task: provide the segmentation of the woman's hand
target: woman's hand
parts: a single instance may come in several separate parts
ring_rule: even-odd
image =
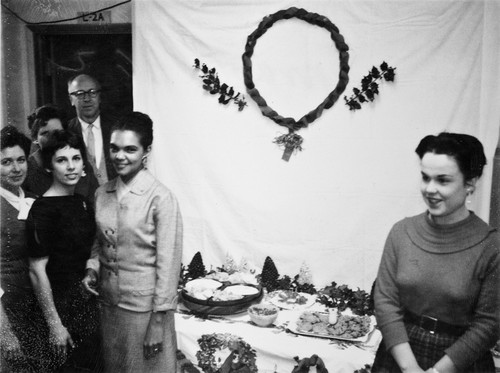
[[[149,359],[155,357],[159,352],[163,351],[163,343],[165,324],[166,312],[173,312],[171,309],[170,311],[156,312],[152,312],[151,315],[150,322],[149,322],[143,346],[144,358]]]
[[[74,343],[67,329],[61,324],[50,327],[50,334],[49,338],[50,342],[53,346],[56,352],[56,354],[64,356],[68,353],[68,346],[74,349]]]
[[[92,269],[88,268],[86,271],[86,274],[82,281],[82,284],[86,291],[96,296],[100,295],[99,294],[96,290],[97,286],[98,278],[96,271]]]

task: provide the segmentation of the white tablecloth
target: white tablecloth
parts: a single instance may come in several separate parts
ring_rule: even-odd
[[[334,342],[328,339],[302,336],[285,331],[285,323],[296,318],[301,312],[282,310],[274,324],[279,327],[263,328],[253,325],[246,313],[227,317],[228,320],[212,319],[206,320],[182,313],[176,313],[176,328],[179,348],[194,365],[198,363],[196,352],[200,350],[198,340],[203,334],[228,333],[240,337],[256,351],[257,357],[256,362],[259,372],[270,373],[290,373],[296,364],[293,357],[297,356],[301,359],[315,354],[322,358],[330,373],[351,373],[367,364],[373,364],[375,352],[381,338],[379,330],[375,330],[366,343],[357,345]],[[311,368],[311,372],[315,372],[315,368]]]

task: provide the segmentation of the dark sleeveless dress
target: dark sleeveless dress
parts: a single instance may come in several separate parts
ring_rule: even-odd
[[[99,339],[99,310],[96,298],[87,293],[81,285],[81,281],[85,275],[86,262],[90,255],[96,227],[93,208],[84,197],[76,194],[72,196],[40,197],[35,201],[30,211],[27,221],[27,232],[29,256],[37,258],[49,257],[46,270],[51,286],[54,302],[61,321],[70,334],[75,344],[75,348],[71,352],[65,365],[80,369],[88,369],[92,371],[99,371],[101,363]]]

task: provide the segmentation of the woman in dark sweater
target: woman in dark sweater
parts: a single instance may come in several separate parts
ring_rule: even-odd
[[[496,372],[490,351],[499,337],[499,257],[500,242],[498,233],[465,207],[467,196],[473,193],[486,161],[481,143],[475,137],[463,134],[442,133],[437,136],[426,136],[415,149],[421,161],[421,192],[428,209],[425,213],[398,222],[392,229],[387,239],[379,269],[375,289],[375,303],[377,322],[384,336],[373,365],[373,372],[431,372],[435,373],[468,372]]]

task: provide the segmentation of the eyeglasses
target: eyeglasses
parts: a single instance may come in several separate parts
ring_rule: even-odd
[[[101,90],[95,89],[90,89],[86,91],[82,90],[80,90],[73,92],[72,92],[69,94],[75,97],[79,100],[83,100],[87,94],[89,96],[87,97],[93,98],[97,97],[97,96]]]

